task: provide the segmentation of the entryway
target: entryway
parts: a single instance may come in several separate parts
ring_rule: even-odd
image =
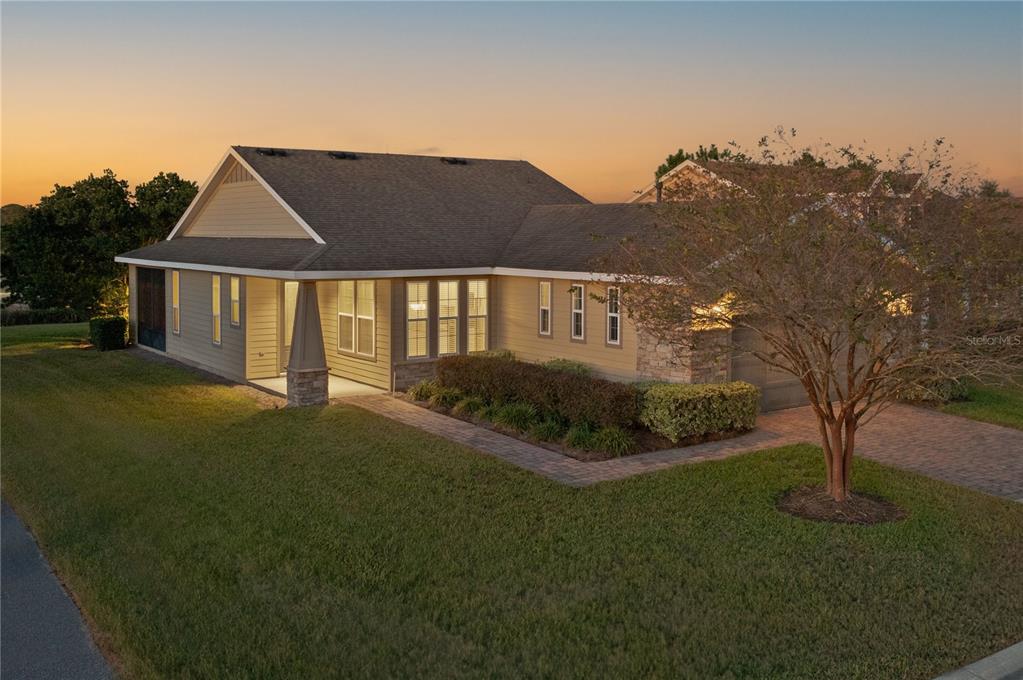
[[[136,274],[137,343],[162,351],[166,351],[166,270],[138,267]]]
[[[386,393],[383,389],[357,382],[339,376],[329,375],[328,397],[332,399],[354,396],[376,395]],[[285,397],[287,396],[287,377],[283,377],[249,380],[250,384],[265,391]]]

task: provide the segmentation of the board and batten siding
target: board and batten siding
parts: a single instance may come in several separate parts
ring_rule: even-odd
[[[236,164],[226,174],[220,184],[205,202],[198,213],[182,230],[182,236],[201,237],[298,238],[308,239],[309,235],[263,186],[253,178],[240,165]]]
[[[222,274],[220,291],[221,303],[221,345],[214,344],[212,338],[213,323],[212,310],[212,273],[180,269],[180,334],[172,332],[172,269],[165,269],[165,293],[167,309],[166,354],[227,378],[241,381],[245,379],[245,306],[243,301],[241,312],[241,326],[235,327],[230,325],[230,276]],[[245,280],[241,284],[241,299],[245,299]]]
[[[599,282],[500,276],[493,279],[492,329],[494,334],[491,347],[511,350],[519,360],[542,362],[555,358],[562,358],[581,362],[591,367],[596,375],[614,380],[629,381],[637,380],[637,335],[635,327],[623,308],[621,322],[621,346],[611,346],[606,343],[606,304],[590,298],[591,294],[604,295],[607,285]],[[584,285],[585,339],[581,341],[571,339],[571,295],[568,289],[575,284]],[[539,335],[539,281],[551,281],[551,336]]]
[[[331,373],[342,377],[389,390],[391,386],[391,285],[389,280],[375,280],[375,356],[371,358],[354,355],[340,351],[338,347],[338,281],[317,281],[317,293],[327,365]]]
[[[279,334],[279,311],[278,306],[280,282],[273,279],[245,277],[244,314],[246,339],[245,370],[247,379],[273,378],[279,376],[280,358],[278,354]]]

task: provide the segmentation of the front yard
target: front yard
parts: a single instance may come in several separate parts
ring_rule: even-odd
[[[75,346],[84,326],[4,328],[2,413],[3,493],[24,519],[128,676],[581,677],[929,678],[1023,639],[1023,506],[859,459],[853,476],[856,489],[886,496],[909,511],[906,521],[869,527],[812,523],[777,512],[773,503],[788,488],[822,480],[823,463],[816,447],[798,446],[692,465],[581,489],[566,487],[351,406],[286,410],[265,410],[243,390],[206,382],[189,372],[121,352],[101,353]]]
[[[969,388],[966,400],[951,402],[942,406],[941,410],[947,413],[963,416],[982,421],[1023,430],[1023,387],[1007,383],[1003,385],[973,385]]]

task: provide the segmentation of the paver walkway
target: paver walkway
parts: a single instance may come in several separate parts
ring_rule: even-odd
[[[809,406],[761,414],[755,431],[732,439],[596,462],[582,462],[514,438],[443,415],[387,395],[348,397],[341,400],[485,452],[559,482],[579,486],[623,478],[680,464],[722,458],[746,452],[796,443],[818,441],[816,421]],[[859,455],[992,494],[1023,501],[1023,431],[975,421],[922,408],[897,404],[881,413],[860,432],[857,443]]]

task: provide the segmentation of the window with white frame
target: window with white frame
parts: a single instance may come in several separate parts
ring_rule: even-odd
[[[427,357],[428,353],[428,282],[422,281],[407,282],[406,292],[407,306],[407,358]]]
[[[585,308],[584,285],[571,285],[570,291],[571,297],[571,339],[582,340],[585,338]]]
[[[538,331],[540,335],[551,335],[551,281],[539,281],[539,302],[538,325]]]
[[[221,276],[218,274],[211,274],[211,290],[212,294],[211,301],[212,333],[212,342],[217,345],[221,344],[222,339],[221,332]]]
[[[338,282],[338,350],[350,352],[355,352],[355,282],[351,280]]]
[[[230,276],[230,324],[235,327],[240,326],[240,277],[236,276]]]
[[[177,270],[172,270],[172,332],[175,334],[180,334],[181,330],[180,322],[181,318],[180,311],[180,272]]]
[[[345,352],[350,352],[366,356],[374,356],[375,350],[375,280],[363,280],[357,281],[347,280],[338,282],[338,350]]]
[[[487,329],[488,325],[488,280],[484,279],[467,281],[468,301],[468,352],[474,352],[486,351],[488,347]]]
[[[607,343],[611,345],[621,345],[621,339],[620,289],[617,287],[608,287],[606,296],[607,327]]]
[[[459,281],[438,281],[438,344],[437,349],[438,355],[458,354]]]

